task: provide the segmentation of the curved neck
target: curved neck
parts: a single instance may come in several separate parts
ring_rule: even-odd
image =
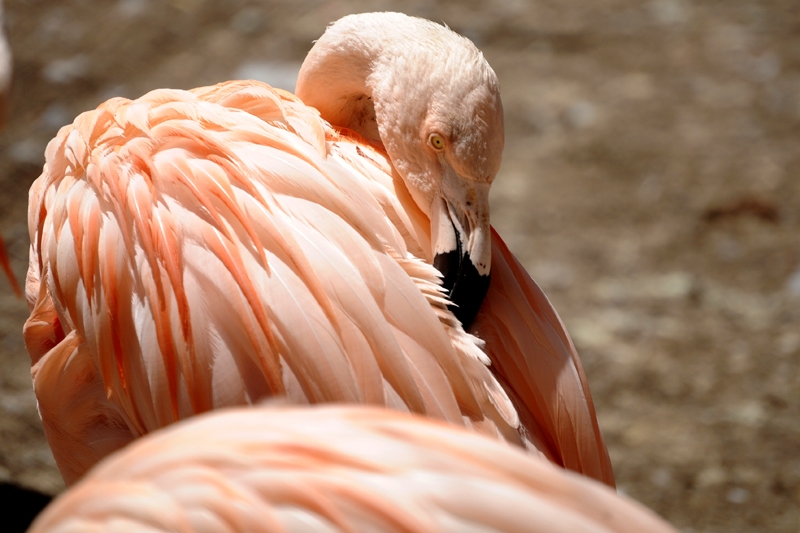
[[[348,23],[349,16],[330,27],[309,52],[299,72],[296,94],[304,103],[319,110],[322,117],[331,124],[352,129],[368,139],[380,141],[373,99],[373,87],[370,81],[376,78],[375,71],[385,64],[384,58],[392,52],[392,39],[380,34],[377,28],[364,27],[363,20],[358,27]]]
[[[309,52],[299,72],[296,94],[304,103],[319,110],[322,117],[333,125],[348,128],[371,140],[381,142],[398,174],[402,177],[418,206],[427,214],[435,183],[424,176],[424,151],[418,150],[420,129],[425,119],[433,87],[440,85],[447,73],[430,65],[430,58],[446,56],[452,45],[453,33],[433,22],[396,13],[370,13],[344,17],[330,26]]]

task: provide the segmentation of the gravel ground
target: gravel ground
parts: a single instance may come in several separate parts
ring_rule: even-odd
[[[579,0],[360,1],[64,0],[6,1],[6,26],[15,56],[15,81],[10,122],[0,138],[0,227],[21,280],[27,264],[26,200],[28,187],[41,171],[45,143],[77,114],[112,96],[135,97],[156,87],[188,88],[232,78],[258,78],[290,89],[303,55],[330,20],[358,11],[397,10],[441,21],[476,41],[500,77],[506,111],[507,143],[503,167],[493,190],[493,223],[551,298],[573,336],[584,361],[621,490],[656,510],[684,531],[798,531],[800,520],[800,225],[800,5],[797,1]],[[30,385],[29,363],[20,332],[28,310],[0,280],[0,478],[54,494],[63,487],[41,430]]]

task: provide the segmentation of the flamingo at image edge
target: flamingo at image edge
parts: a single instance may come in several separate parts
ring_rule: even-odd
[[[307,407],[263,406],[222,410],[187,420],[150,434],[102,461],[39,516],[29,533],[117,531],[224,532],[310,531],[321,532],[423,532],[427,531],[584,532],[676,533],[674,529],[647,509],[595,481],[564,470],[503,443],[441,422],[374,407],[340,405]]]
[[[198,413],[279,395],[294,405],[333,402],[369,404],[443,420],[510,443],[613,486],[613,473],[582,368],[567,332],[550,303],[489,224],[488,190],[499,168],[504,139],[502,106],[496,76],[473,43],[438,24],[395,13],[350,15],[331,25],[310,51],[299,74],[296,96],[254,81],[235,81],[193,90],[156,90],[134,101],[117,97],[78,117],[47,146],[45,170],[31,188],[29,210],[31,248],[26,293],[31,313],[24,330],[44,430],[66,483],[71,485],[104,456],[145,434]]]
[[[4,128],[8,112],[8,102],[12,76],[12,62],[11,53],[3,27],[3,5],[0,1],[0,129]],[[22,297],[22,291],[12,270],[4,240],[0,237],[0,265],[14,292],[18,297]]]

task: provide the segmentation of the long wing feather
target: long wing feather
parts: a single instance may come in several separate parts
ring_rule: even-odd
[[[492,277],[489,292],[470,330],[486,341],[486,350],[492,361],[492,370],[509,392],[532,444],[554,462],[614,486],[613,472],[605,443],[597,421],[592,399],[580,360],[563,323],[545,295],[509,250],[498,234],[492,229]]]
[[[438,531],[571,532],[676,532],[648,509],[595,481],[568,472],[506,444],[446,424],[381,409],[352,406],[290,408],[268,407],[226,410],[187,421],[149,435],[106,459],[37,518],[30,532],[105,531],[111,528],[133,532],[180,531],[231,532],[235,531],[416,532]]]

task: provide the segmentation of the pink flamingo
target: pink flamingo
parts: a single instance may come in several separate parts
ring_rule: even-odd
[[[31,251],[26,293],[32,311],[24,332],[45,433],[67,484],[73,483],[98,460],[136,438],[194,414],[278,395],[295,404],[338,402],[370,404],[430,416],[507,441],[613,486],[613,473],[581,365],[566,330],[548,300],[489,226],[488,191],[500,165],[504,138],[502,106],[496,76],[474,44],[445,27],[391,12],[348,16],[329,27],[310,52],[300,72],[296,96],[249,80],[190,90],[156,90],[135,101],[115,98],[80,116],[48,145],[44,172],[31,189],[29,212]]]

